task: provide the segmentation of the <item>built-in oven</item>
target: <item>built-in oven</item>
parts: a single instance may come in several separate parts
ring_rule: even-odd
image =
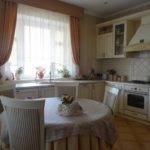
[[[138,117],[142,119],[147,119],[148,113],[149,94],[149,88],[147,87],[135,85],[127,85],[125,86],[124,97],[124,109],[126,114],[131,115],[135,117]]]

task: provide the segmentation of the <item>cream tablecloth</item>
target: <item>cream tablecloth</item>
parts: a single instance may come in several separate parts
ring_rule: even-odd
[[[57,109],[58,105],[62,102],[57,98],[48,98],[45,105],[45,118],[46,136],[46,140],[50,143],[46,145],[48,150],[55,149],[67,150],[69,147],[69,150],[77,149],[84,150],[89,150],[87,149],[95,150],[100,149],[104,150],[110,148],[115,142],[117,138],[117,133],[113,117],[110,110],[106,105],[93,100],[83,99],[77,99],[78,103],[83,107],[84,113],[83,114],[79,116],[75,116],[65,117],[59,115]]]
[[[79,99],[77,100],[78,102],[82,107],[84,111],[83,115],[76,116],[64,117],[59,115],[57,110],[58,106],[61,102],[60,99],[55,97],[56,98],[48,98],[46,99],[45,108],[45,119],[46,141],[47,141],[46,145],[46,149],[49,150],[106,150],[111,149],[112,146],[115,142],[117,138],[117,133],[114,121],[114,119],[109,108],[104,104],[97,102],[93,100],[83,99]],[[1,123],[1,133],[3,128],[7,129],[6,128],[2,122]],[[6,134],[4,130],[3,133],[5,133]]]

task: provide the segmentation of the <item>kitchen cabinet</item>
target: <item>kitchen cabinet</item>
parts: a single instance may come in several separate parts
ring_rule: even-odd
[[[86,98],[95,100],[99,101],[102,101],[104,96],[104,92],[105,84],[103,83],[93,83],[95,84],[91,83],[93,84],[80,84],[79,89],[79,98]]]
[[[2,95],[8,97],[14,98],[15,92],[15,87],[12,83],[12,85],[8,85],[0,86],[0,95]]]
[[[82,98],[86,98],[90,99],[91,97],[91,84],[80,84],[79,87],[79,96],[77,97]]]
[[[132,37],[135,32],[135,23],[132,21],[126,20],[124,21],[118,22],[113,24],[113,37],[114,49],[113,47],[114,51],[114,57],[119,57],[119,58],[127,56],[126,55],[126,53],[125,48],[128,44]]]
[[[21,99],[25,99],[30,97],[31,98],[39,98],[38,88],[23,88],[25,89],[21,88],[23,89],[16,89],[15,94],[15,98]]]
[[[102,102],[104,97],[105,85],[106,84],[102,83],[100,84],[92,84],[92,92],[91,90],[92,94],[91,95],[92,99],[99,101],[101,101]]]
[[[34,98],[42,98],[49,97],[53,97],[55,96],[54,87],[55,86],[43,86],[41,87],[35,87],[29,88],[31,87],[27,88],[23,88],[17,89],[15,91],[15,97],[17,98],[24,99],[29,97]]]
[[[98,32],[97,36],[96,49],[96,58],[109,58],[113,57],[113,37],[112,26],[107,26],[109,27],[105,27],[99,28],[97,32]]]
[[[103,24],[96,27],[97,35],[96,52],[96,58],[121,58],[126,56],[126,52],[125,49],[135,32],[136,28],[136,26],[135,21],[129,20],[122,20],[124,21],[116,22],[110,22],[110,25],[103,23]]]
[[[48,87],[40,87],[39,90],[39,96],[42,98],[50,97],[54,97],[55,96],[54,87],[55,86],[52,86]]]

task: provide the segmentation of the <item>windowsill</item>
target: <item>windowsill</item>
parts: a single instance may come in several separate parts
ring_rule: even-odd
[[[72,77],[68,78],[53,78],[50,80],[49,78],[37,79],[28,79],[14,80],[10,80],[0,81],[0,85],[9,85],[21,83],[32,83],[47,82],[52,82],[57,80],[61,81],[66,80],[74,80],[74,78]]]

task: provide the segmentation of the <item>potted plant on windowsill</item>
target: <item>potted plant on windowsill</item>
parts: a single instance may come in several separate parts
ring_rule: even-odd
[[[62,77],[66,78],[70,77],[70,75],[69,70],[65,67],[64,67],[61,69],[56,70],[58,71],[58,75],[59,73]]]
[[[45,68],[41,66],[37,66],[39,67],[36,67],[36,78],[43,79],[45,72]]]
[[[23,67],[20,67],[16,70],[15,75],[16,80],[20,80],[23,73],[24,69]]]

